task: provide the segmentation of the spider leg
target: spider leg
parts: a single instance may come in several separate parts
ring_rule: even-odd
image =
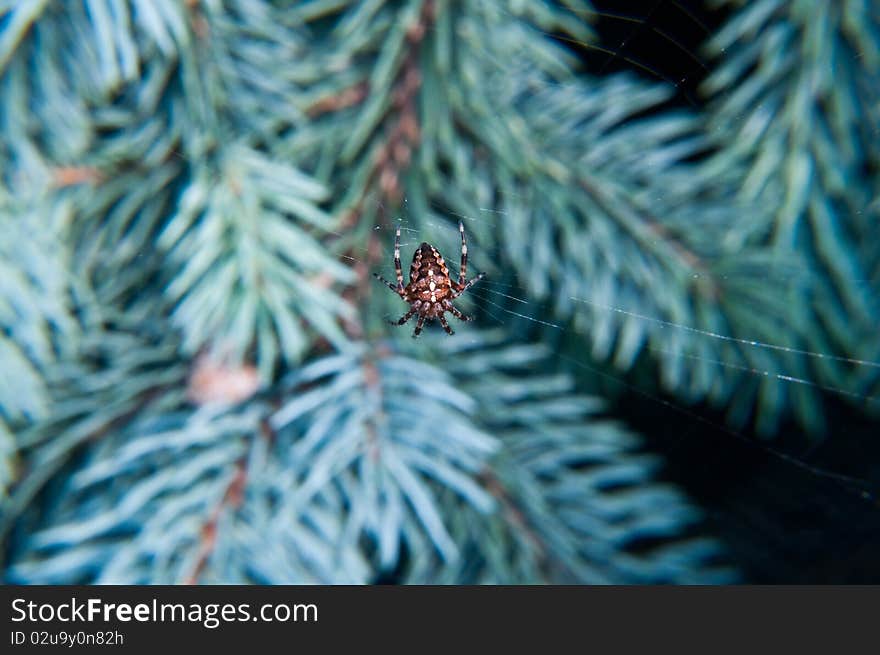
[[[454,334],[454,330],[450,327],[444,315],[441,314],[437,317],[441,325],[447,333],[447,334],[452,335]]]
[[[401,263],[400,258],[400,249],[399,245],[400,237],[400,226],[398,225],[395,236],[394,257],[395,270],[397,282],[397,287],[401,292],[404,287]]]
[[[487,273],[481,273],[466,283],[462,285],[458,291],[454,293],[453,298],[459,296],[472,286],[485,277]]]
[[[374,277],[384,283],[386,286],[399,295],[402,295],[402,288],[399,287],[390,282],[386,279],[377,273],[373,273]]]
[[[465,283],[467,271],[467,247],[463,223],[460,219],[459,224],[459,228],[461,239],[461,255],[459,277],[458,282],[459,286],[464,285]]]
[[[389,321],[390,324],[395,325],[403,325],[417,312],[417,308],[411,308],[406,314],[396,321]]]
[[[414,331],[412,336],[414,338],[418,337],[422,330],[425,318],[425,314],[420,314]]]
[[[473,320],[473,318],[469,316],[464,315],[461,311],[451,305],[448,309],[454,316],[460,320],[465,322]]]

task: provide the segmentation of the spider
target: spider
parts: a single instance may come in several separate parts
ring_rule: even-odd
[[[467,247],[463,224],[460,220],[459,229],[461,240],[461,259],[458,281],[453,281],[443,257],[436,248],[424,241],[415,252],[410,270],[410,283],[404,287],[401,265],[399,244],[400,238],[400,226],[396,231],[394,250],[394,262],[397,282],[396,286],[374,272],[375,277],[385,284],[411,306],[408,312],[397,321],[389,321],[393,325],[404,325],[413,315],[418,314],[418,319],[413,335],[414,339],[420,334],[425,320],[437,319],[448,334],[453,335],[454,331],[449,325],[444,314],[448,311],[462,321],[473,320],[452,305],[452,301],[485,276],[484,272],[466,282],[467,264]]]

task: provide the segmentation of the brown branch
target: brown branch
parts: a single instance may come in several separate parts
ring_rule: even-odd
[[[411,162],[413,153],[418,146],[421,134],[417,103],[422,77],[419,65],[419,50],[426,33],[430,30],[436,18],[435,0],[425,0],[420,13],[406,31],[407,47],[391,93],[391,105],[388,113],[398,118],[388,127],[384,141],[375,149],[372,156],[373,164],[360,197],[344,218],[343,226],[355,224],[362,213],[369,189],[376,185],[385,203],[394,206],[398,205],[402,198],[400,178]],[[376,235],[372,233],[367,244],[367,255],[362,259],[354,258],[350,252],[342,255],[353,260],[357,281],[353,286],[350,296],[361,298],[368,296],[371,284],[370,268],[379,261],[381,250]],[[363,325],[356,319],[346,325],[347,332],[354,337],[361,337],[364,332]],[[384,216],[384,205],[380,205],[380,210]],[[334,102],[341,103],[341,99],[337,98]],[[364,98],[369,90],[365,88]]]
[[[307,107],[305,111],[306,115],[312,118],[315,118],[321,115],[338,111],[361,103],[367,97],[369,90],[369,83],[365,80],[356,83],[338,92],[320,98]]]
[[[190,574],[184,579],[183,584],[193,585],[197,584],[216,546],[217,536],[217,529],[220,517],[225,509],[236,509],[240,507],[243,501],[247,482],[247,457],[242,457],[237,461],[235,472],[220,502],[215,506],[201,530],[198,556]],[[259,422],[258,435],[266,442],[267,446],[271,446],[275,440],[275,433],[270,424],[268,418],[263,417]],[[277,403],[272,403],[274,410],[277,410]]]
[[[372,359],[366,358],[363,365],[365,381],[365,385],[369,393],[374,394],[377,401],[376,405],[381,407],[381,397],[382,391],[380,374],[376,365]],[[366,447],[368,456],[373,463],[378,462],[381,456],[381,451],[376,426],[372,420],[365,422],[366,438]],[[383,357],[388,355],[387,348],[380,347],[377,357]]]
[[[385,141],[374,154],[374,165],[367,186],[377,181],[380,191],[387,202],[393,205],[399,204],[402,197],[399,180],[403,171],[409,166],[413,151],[417,148],[421,133],[417,107],[418,94],[422,83],[422,77],[418,62],[420,47],[425,35],[431,28],[436,17],[433,0],[426,0],[418,17],[407,29],[406,36],[408,43],[402,67],[398,74],[391,96],[392,100],[390,110],[396,113],[399,117],[388,131]]]
[[[265,441],[267,446],[270,447],[274,444],[276,435],[269,422],[268,417],[263,417],[260,422],[259,430],[261,438]],[[274,414],[279,408],[279,404],[276,399],[270,403],[272,408],[270,414]]]
[[[242,504],[247,479],[246,458],[241,458],[236,465],[236,470],[222,498],[212,511],[207,521],[203,524],[200,534],[199,550],[196,561],[189,575],[183,580],[182,584],[192,585],[197,584],[216,546],[218,523],[224,509],[229,508],[236,509]]]
[[[184,0],[185,8],[188,13],[190,22],[190,27],[194,35],[200,40],[206,40],[210,35],[210,25],[201,6],[201,0]]]
[[[488,467],[482,471],[479,477],[489,493],[500,503],[506,520],[525,537],[534,551],[541,567],[547,560],[547,548],[522,511],[515,503],[501,481]]]

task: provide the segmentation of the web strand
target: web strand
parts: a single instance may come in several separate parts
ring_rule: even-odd
[[[878,491],[870,489],[868,481],[814,466],[798,458],[778,450],[771,448],[728,427],[717,423],[681,406],[643,390],[618,377],[596,368],[562,353],[556,353],[563,359],[577,366],[623,387],[639,395],[700,423],[721,431],[729,436],[746,443],[785,463],[822,478],[833,480],[849,492],[854,494],[863,500],[878,504]]]
[[[756,448],[785,463],[816,476],[834,481],[847,491],[863,500],[877,504],[878,491],[870,489],[870,483],[865,480],[812,465],[796,457],[763,444],[724,425],[720,424],[682,406],[637,387],[621,377],[599,369],[556,350],[558,356],[580,368],[597,375],[690,419],[712,428]],[[791,376],[781,374],[777,376],[781,381],[806,384],[828,391],[837,392],[863,399],[875,401],[844,390],[830,388]],[[712,362],[723,366],[727,366],[765,377],[770,377],[771,373],[760,370],[694,356],[680,355],[687,358]],[[504,325],[506,321],[487,311],[490,317],[500,325]],[[541,321],[518,313],[509,312],[540,324]],[[487,299],[481,298],[496,307],[503,308]]]
[[[648,316],[609,305],[595,302],[582,298],[571,296],[570,300],[590,305],[608,311],[614,312],[634,318],[668,327],[706,336],[716,339],[757,348],[761,348],[805,356],[814,358],[834,361],[873,368],[880,368],[880,363],[861,359],[816,352],[749,339],[739,338],[668,321]]]

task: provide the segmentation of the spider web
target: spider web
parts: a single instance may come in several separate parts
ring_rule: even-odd
[[[478,314],[487,324],[508,327],[515,322],[524,322],[561,333],[579,334],[565,324],[548,320],[548,307],[529,298],[526,285],[496,282],[487,276],[455,301],[466,308],[465,314]],[[587,370],[696,421],[705,422],[733,437],[746,440],[773,456],[779,457],[814,474],[844,481],[860,487],[859,495],[874,500],[875,494],[867,489],[870,485],[868,481],[823,470],[795,457],[756,442],[753,437],[730,428],[718,419],[709,419],[681,403],[670,400],[655,391],[649,391],[630,382],[624,374],[606,366],[592,366],[558,351],[558,357],[574,366]],[[787,352],[815,359],[828,359],[873,369],[880,368],[880,363],[843,356],[794,348],[763,341],[740,338],[638,313],[619,307],[572,296],[571,302],[588,304],[607,312],[619,313],[635,319],[661,325],[665,328],[682,331],[701,338],[732,342],[748,348]],[[678,355],[693,361],[703,361],[738,370],[759,378],[772,378],[788,384],[804,385],[863,404],[866,408],[879,406],[880,398],[829,385],[810,379],[693,355]],[[409,281],[407,256],[411,256],[423,240],[406,216],[406,202],[404,198],[404,212],[394,220],[401,230],[400,251],[405,284]],[[451,264],[451,276],[456,278],[458,265],[457,227],[451,222],[443,225],[428,220],[427,225],[450,234],[446,248],[438,246],[442,253],[449,253],[446,264]],[[382,269],[387,276],[393,256],[393,229],[376,223],[374,230],[382,235]],[[494,259],[493,254],[480,253],[472,244],[469,248],[469,279],[486,268],[479,265],[487,259]],[[479,216],[457,216],[465,224],[490,220],[496,228],[497,221]],[[466,328],[458,327],[456,337],[467,340]],[[385,317],[391,325],[398,317],[388,312]],[[648,345],[643,348],[649,352],[666,352]],[[366,264],[365,260],[347,254],[346,258]],[[530,333],[539,338],[548,338],[537,329]],[[440,329],[428,321],[424,329]],[[399,329],[412,330],[412,321]],[[405,313],[407,306],[401,305],[401,314]],[[503,215],[498,210],[486,210]]]
[[[820,505],[818,511],[858,517],[857,521],[876,524],[878,500],[876,472],[868,459],[852,458],[852,451],[867,446],[843,444],[848,435],[833,435],[817,443],[790,423],[770,443],[749,431],[732,428],[719,411],[707,405],[691,405],[609,364],[571,356],[555,347],[561,338],[586,339],[563,322],[554,322],[545,305],[530,299],[527,285],[496,282],[487,276],[454,302],[467,315],[478,317],[476,323],[464,324],[449,317],[456,334],[447,338],[477,341],[468,333],[472,326],[503,327],[510,333],[545,342],[556,355],[558,368],[579,374],[578,378],[593,377],[596,387],[588,390],[614,400],[611,412],[639,432],[648,451],[662,455],[667,465],[666,478],[684,488],[713,518],[704,529],[722,537],[727,544],[746,539],[736,532],[753,528],[750,517],[743,527],[741,516],[727,517],[728,505],[737,501],[745,506],[737,509],[737,514],[767,513],[785,531],[785,520],[793,505]],[[832,387],[810,379],[710,360],[725,367],[733,367],[759,379],[772,376],[784,384],[810,386],[828,396],[846,399],[854,406],[874,407],[879,399],[849,390]],[[703,339],[736,341],[741,347],[770,350],[792,350],[785,346],[757,340],[746,340],[669,321],[661,321],[666,329],[683,331]],[[403,211],[393,219],[401,225],[401,253],[405,284],[408,280],[408,259],[425,237],[411,224],[405,201]],[[442,244],[434,243],[446,259],[454,278],[458,270],[458,227],[451,221],[444,224],[426,223],[449,234]],[[376,268],[384,275],[393,274],[393,229],[378,223],[373,228],[380,235],[382,263]],[[469,278],[486,269],[496,253],[482,251],[469,241]],[[879,363],[805,350],[796,352],[808,358],[830,358],[874,369]],[[817,547],[832,542],[830,526],[824,534],[823,526],[834,521],[822,516],[800,519],[824,535]],[[639,320],[654,322],[661,320],[611,305],[601,305],[603,311],[624,313]],[[494,210],[483,215],[460,217],[464,224],[504,219]],[[388,312],[383,316],[390,324],[404,314],[408,306],[398,301],[399,313]],[[747,482],[742,491],[742,477],[757,474],[762,495]],[[442,330],[438,322],[427,321],[422,334]],[[402,327],[386,325],[388,331],[400,330],[409,335],[413,328],[412,321]],[[734,489],[730,499],[719,502],[713,498],[727,493],[726,483]],[[762,571],[759,575],[786,580],[779,571]],[[793,568],[786,579],[808,574]],[[385,294],[384,285],[375,280],[375,293]],[[766,493],[776,495],[768,510]],[[699,362],[704,358],[688,354],[687,360]],[[584,298],[571,298],[572,302],[591,302]],[[798,494],[809,496],[810,500],[792,498]],[[857,430],[860,418],[850,418]],[[867,440],[871,427],[862,427]],[[646,406],[651,415],[639,416]],[[631,409],[634,400],[640,410]]]
[[[867,442],[874,427],[869,413],[880,408],[880,398],[854,389],[831,386],[815,378],[685,354],[685,365],[709,363],[761,379],[771,378],[783,385],[802,385],[821,393],[853,433],[865,434],[864,441],[852,435],[833,435],[822,441],[811,439],[797,426],[787,422],[769,443],[747,429],[732,429],[718,410],[706,404],[687,404],[636,375],[587,358],[575,359],[556,347],[559,341],[584,337],[570,326],[554,319],[547,305],[533,300],[526,283],[514,273],[506,273],[502,282],[489,275],[455,302],[465,314],[478,316],[478,324],[506,327],[510,332],[546,342],[556,354],[558,366],[594,380],[596,393],[618,398],[616,413],[646,437],[646,449],[661,453],[668,463],[668,478],[697,494],[696,501],[720,516],[710,529],[726,534],[726,542],[743,542],[750,526],[741,517],[763,511],[762,520],[780,522],[776,529],[785,531],[785,515],[798,502],[804,507],[825,503],[819,512],[839,514],[876,525],[880,471],[871,462],[877,458],[876,446]],[[701,101],[695,89],[710,69],[697,48],[725,19],[723,12],[715,12],[711,22],[699,12],[700,3],[681,0],[659,0],[655,2],[592,2],[598,13],[599,44],[570,43],[590,73],[605,74],[624,70],[676,87],[669,104],[699,109]],[[381,208],[382,221],[373,225],[382,255],[378,266],[367,261],[366,252],[352,252],[350,257],[393,280],[392,258],[394,226],[401,225],[401,260],[406,284],[410,257],[422,240],[434,244],[444,256],[454,277],[458,274],[458,219],[468,232],[484,223],[495,233],[503,228],[506,212],[487,207],[472,215],[456,214],[443,207],[432,207],[438,216],[449,217],[445,222],[419,221],[433,230],[431,236],[420,232],[405,198],[400,211]],[[870,371],[880,368],[880,362],[805,349],[703,329],[587,297],[570,296],[568,301],[686,334],[690,338],[733,343],[742,349],[792,354],[810,360],[827,360]],[[470,240],[468,279],[483,271],[491,271],[500,254]],[[823,516],[798,519],[792,524],[816,527],[821,534],[815,549],[827,549],[835,523]],[[782,284],[812,271],[792,269],[768,272],[767,284]],[[468,339],[468,326],[450,318],[458,339]],[[726,485],[738,490],[732,502],[717,500],[728,492]],[[634,401],[646,416],[627,410]],[[441,330],[438,323],[427,322],[424,330]],[[387,326],[387,330],[413,330],[410,324],[401,328]],[[855,284],[869,286],[870,280],[849,280]],[[646,345],[648,355],[663,351]],[[757,482],[742,478],[757,473]],[[400,302],[400,316],[408,308]],[[389,322],[400,317],[387,313]]]

